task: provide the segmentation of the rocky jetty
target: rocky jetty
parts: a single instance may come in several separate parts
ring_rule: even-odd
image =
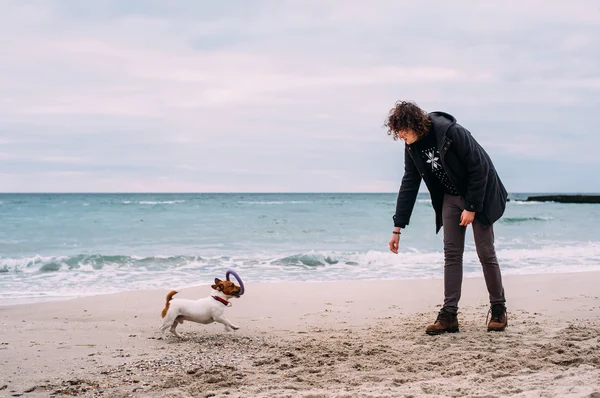
[[[567,203],[600,203],[600,195],[544,195],[542,196],[529,196],[526,201],[552,202]]]

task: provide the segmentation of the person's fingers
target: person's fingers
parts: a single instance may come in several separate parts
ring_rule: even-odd
[[[461,226],[465,227],[474,222],[474,217],[471,217],[470,214],[465,214],[465,212],[462,212],[460,218],[460,226]]]
[[[389,246],[390,250],[391,251],[396,254],[398,253],[398,242],[394,241],[396,240],[392,240],[389,242]]]

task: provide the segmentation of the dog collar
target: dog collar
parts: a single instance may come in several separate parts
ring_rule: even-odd
[[[211,297],[218,301],[227,306],[231,306],[231,302],[230,304],[228,301],[221,298],[217,296],[213,296]]]

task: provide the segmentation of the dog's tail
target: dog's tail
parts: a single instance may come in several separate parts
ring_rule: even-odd
[[[166,297],[166,304],[164,309],[163,309],[161,314],[163,319],[165,317],[169,309],[170,303],[170,302],[175,294],[179,293],[173,289],[172,291],[170,291]]]

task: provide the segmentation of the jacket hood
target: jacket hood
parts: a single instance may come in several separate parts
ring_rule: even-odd
[[[449,127],[457,122],[455,117],[447,113],[439,111],[429,113],[433,126],[437,133],[438,130],[442,130],[445,132]]]
[[[439,148],[442,148],[443,143],[445,139],[447,130],[457,122],[455,117],[447,113],[439,111],[429,113],[432,123],[432,127],[437,139]]]

